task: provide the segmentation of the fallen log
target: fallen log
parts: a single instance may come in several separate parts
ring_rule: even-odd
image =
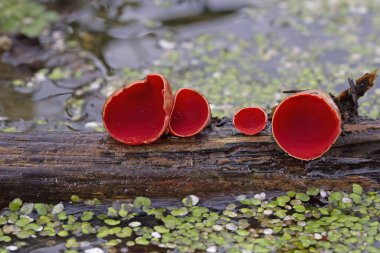
[[[209,128],[201,134],[191,138],[166,137],[153,144],[140,146],[129,146],[113,140],[105,133],[80,133],[76,132],[56,133],[24,133],[10,134],[0,133],[0,202],[4,203],[15,197],[20,197],[29,201],[52,199],[56,200],[67,199],[74,193],[83,197],[114,198],[123,198],[141,195],[152,197],[178,197],[190,194],[197,194],[201,196],[229,195],[257,191],[273,191],[302,190],[312,186],[328,189],[349,189],[352,183],[358,183],[369,189],[380,189],[380,120],[361,120],[357,123],[344,125],[342,134],[331,150],[321,158],[313,161],[301,161],[288,156],[273,141],[269,127],[258,136],[244,136],[234,131],[231,120],[214,121]]]

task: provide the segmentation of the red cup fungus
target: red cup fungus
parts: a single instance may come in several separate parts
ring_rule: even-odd
[[[171,113],[173,106],[173,96],[169,82],[161,74],[150,74],[145,79],[128,84],[117,90],[107,98],[103,108],[103,123],[106,129],[113,138],[121,142],[131,145],[138,145],[152,143],[167,131]]]
[[[175,95],[174,102],[173,110],[171,114],[169,127],[170,133],[176,136],[181,137],[189,137],[195,135],[200,132],[206,127],[210,120],[211,116],[211,111],[207,99],[202,95],[198,92],[192,89],[186,88],[182,88],[177,91]]]
[[[280,147],[291,156],[303,160],[312,160],[321,157],[324,153],[328,151],[335,142],[341,132],[341,118],[339,110],[333,100],[327,95],[322,92],[314,90],[299,92],[284,99],[276,108],[272,118],[272,124],[273,136]]]
[[[238,131],[239,131],[244,134],[249,135],[254,135],[259,133],[264,129],[265,129],[268,119],[266,112],[260,107],[246,107],[248,108],[243,108],[241,109],[234,115],[233,122]]]

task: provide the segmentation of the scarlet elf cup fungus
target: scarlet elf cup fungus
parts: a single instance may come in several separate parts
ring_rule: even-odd
[[[128,84],[117,90],[107,98],[103,108],[103,122],[106,129],[113,138],[121,142],[132,145],[136,145],[152,143],[167,131],[171,113],[173,106],[173,96],[169,82],[161,74],[150,74],[145,79]]]
[[[180,137],[189,137],[194,135],[202,131],[206,127],[210,120],[211,116],[211,111],[207,99],[202,95],[198,92],[192,89],[186,88],[182,88],[177,91],[175,95],[173,110],[171,114],[170,122],[169,127],[171,134]]]
[[[284,99],[276,108],[272,118],[272,124],[273,136],[280,147],[291,156],[303,160],[310,160],[318,158],[328,151],[335,142],[341,132],[341,118],[339,110],[332,99],[328,95],[316,90],[299,92]]]
[[[266,112],[260,107],[246,107],[248,108],[243,108],[241,109],[234,115],[233,122],[236,128],[241,132],[247,135],[254,135],[260,133],[266,126],[268,119]]]

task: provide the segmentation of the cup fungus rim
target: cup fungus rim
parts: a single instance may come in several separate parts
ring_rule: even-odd
[[[272,118],[272,134],[275,141],[282,150],[288,155],[294,158],[305,161],[309,161],[317,159],[323,156],[326,152],[330,150],[337,140],[341,134],[342,130],[342,124],[341,115],[339,109],[332,99],[332,98],[320,90],[316,90],[307,90],[296,93],[289,96],[282,100],[277,106],[274,111]],[[327,148],[325,148],[323,152],[319,155],[311,158],[303,158],[296,155],[290,154],[279,142],[276,137],[274,124],[277,112],[279,107],[285,102],[294,98],[302,95],[306,95],[317,98],[323,101],[327,105],[331,108],[331,111],[334,111],[335,120],[339,123],[337,127],[338,131],[334,139]]]
[[[264,108],[263,108],[259,106],[251,106],[249,107],[244,107],[239,109],[234,115],[233,119],[233,123],[235,127],[240,133],[251,136],[256,135],[263,131],[266,127],[268,123],[268,116]],[[260,130],[253,134],[246,133],[240,130],[237,126],[235,122],[235,120],[236,116],[242,111],[247,110],[250,109],[256,109],[260,111],[264,114],[264,123],[262,128],[260,128]]]
[[[174,100],[171,87],[169,81],[162,75],[158,73],[150,73],[152,74],[147,74],[145,78],[128,83],[126,83],[122,86],[113,92],[109,95],[104,103],[102,110],[102,117],[103,125],[106,130],[111,137],[116,140],[125,144],[131,145],[135,145],[149,144],[157,140],[164,134],[168,132],[168,128],[170,121],[170,116],[172,112],[173,106],[173,102]],[[163,98],[163,105],[162,107],[165,112],[165,118],[163,122],[162,128],[156,136],[141,142],[127,141],[115,136],[109,129],[104,119],[105,115],[106,108],[113,98],[126,90],[131,88],[136,85],[140,85],[147,84],[150,77],[154,76],[160,77],[163,82],[162,94]]]
[[[178,89],[174,95],[172,110],[170,114],[170,121],[171,121],[172,115],[174,111],[175,103],[176,105],[177,95],[181,92],[187,90],[191,91],[199,95],[206,102],[207,106],[207,120],[203,123],[201,127],[198,128],[198,130],[190,134],[179,134],[174,132],[171,126],[171,122],[170,122],[168,127],[171,134],[178,137],[182,137],[184,138],[193,136],[199,133],[207,127],[211,120],[211,110],[209,102],[205,96],[198,91],[192,88],[185,88],[187,87]]]

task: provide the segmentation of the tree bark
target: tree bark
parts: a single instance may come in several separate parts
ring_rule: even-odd
[[[223,125],[215,121],[204,133],[192,138],[184,138],[166,137],[153,144],[141,146],[128,146],[117,142],[104,133],[80,133],[76,132],[58,133],[34,133],[0,134],[0,202],[4,203],[15,197],[20,197],[26,200],[67,200],[73,193],[85,198],[93,197],[106,198],[123,198],[141,195],[152,197],[178,197],[190,194],[197,194],[203,197],[207,196],[239,194],[244,192],[302,190],[312,186],[328,189],[349,189],[352,183],[359,183],[368,188],[380,190],[380,121],[363,120],[358,124],[344,125],[342,134],[331,150],[320,159],[312,161],[301,161],[288,156],[273,141],[269,128],[258,136],[244,136],[235,132],[230,121]]]

